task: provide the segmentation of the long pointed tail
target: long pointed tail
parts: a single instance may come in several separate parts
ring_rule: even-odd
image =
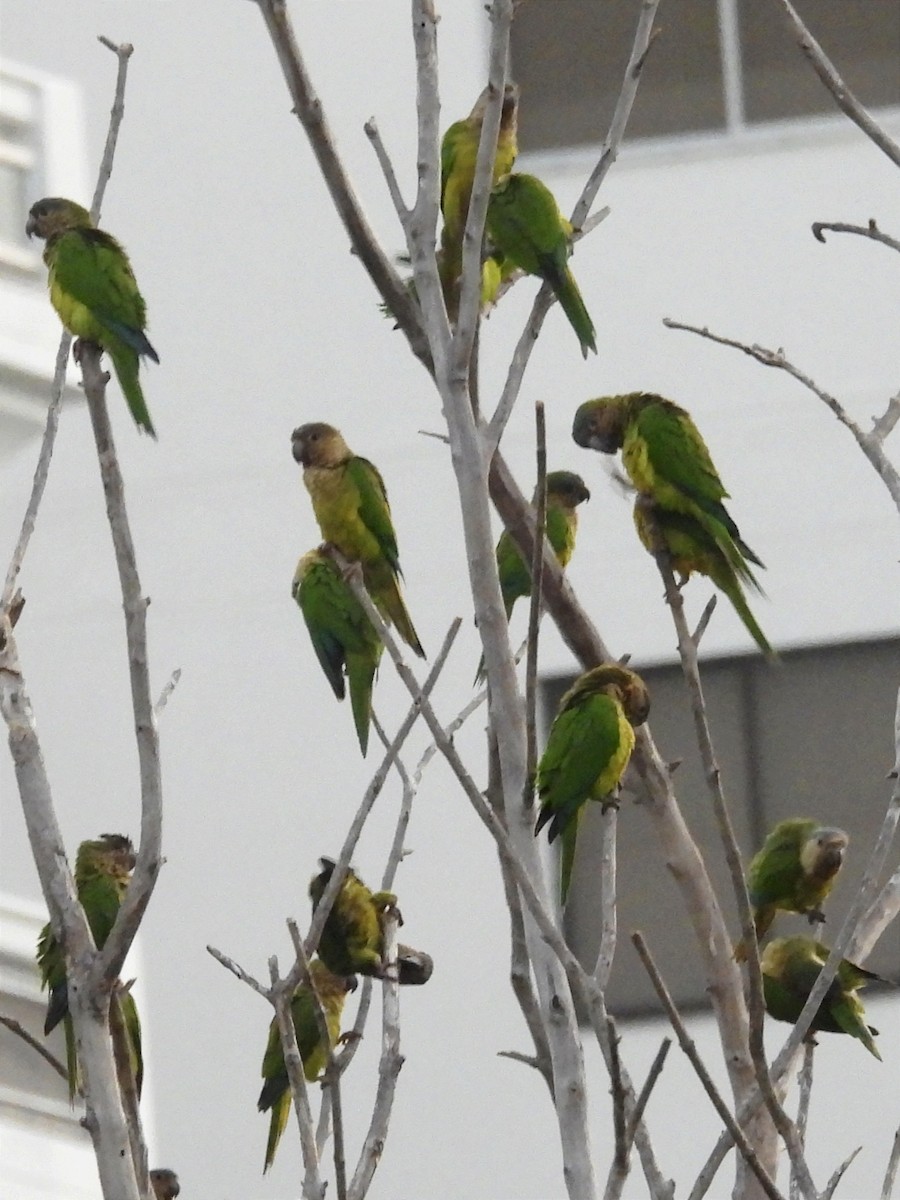
[[[728,597],[741,620],[763,654],[770,660],[777,660],[777,655],[769,643],[752,613],[737,579],[725,581],[714,580]]]
[[[386,611],[401,637],[420,658],[426,657],[401,594],[397,580],[393,579],[383,598]]]
[[[127,346],[118,346],[109,351],[119,383],[133,418],[140,429],[148,433],[155,439],[156,435],[143,394],[138,375],[139,361],[138,355]]]
[[[362,755],[366,757],[371,713],[371,702],[374,678],[379,659],[367,653],[348,657],[347,670],[352,713]]]
[[[579,340],[583,356],[587,357],[588,349],[596,354],[595,328],[586,308],[580,292],[571,270],[566,268],[565,273],[558,285],[554,287],[557,298]]]

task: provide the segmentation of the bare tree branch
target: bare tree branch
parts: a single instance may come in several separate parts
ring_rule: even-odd
[[[829,1179],[824,1190],[821,1194],[821,1200],[831,1200],[846,1171],[859,1153],[862,1147],[856,1147],[838,1167]]]
[[[530,566],[531,584],[529,603],[526,667],[526,688],[525,697],[527,770],[523,804],[526,811],[532,808],[537,755],[536,718],[537,690],[537,659],[542,590],[543,560],[541,539],[536,538]],[[539,401],[535,405],[537,478],[536,483],[537,499],[535,517],[537,530],[545,530],[547,511],[547,465],[545,416],[543,403]]]
[[[689,1060],[720,1117],[726,1125],[739,1151],[759,1181],[766,1195],[772,1200],[785,1200],[738,1125],[704,1065],[680,1017],[672,999],[641,934],[636,931],[632,936],[632,940],[677,1036],[679,1044]]]
[[[0,1023],[21,1039],[41,1056],[64,1081],[68,1082],[68,1073],[66,1067],[16,1019],[0,1014]]]
[[[868,434],[852,419],[839,401],[819,387],[812,379],[786,359],[782,350],[773,351],[757,345],[750,345],[712,333],[706,327],[700,328],[665,318],[662,323],[669,328],[690,332],[707,339],[742,351],[763,365],[783,370],[801,383],[821,399],[837,418],[850,431],[862,451],[886,486],[896,506],[900,511],[900,475],[884,454],[882,443],[884,436],[877,421],[874,431]],[[897,417],[892,417],[890,427],[896,423]]]
[[[822,48],[809,31],[789,0],[779,0],[793,27],[800,47],[827,90],[831,93],[839,107],[896,165],[900,167],[900,148],[873,119],[841,78]]]
[[[814,237],[824,244],[827,240],[824,236],[825,231],[842,232],[856,234],[878,242],[896,250],[900,252],[900,241],[882,232],[874,219],[870,219],[866,226],[862,226],[840,222],[814,222],[811,227]]]
[[[812,1087],[815,1044],[811,1039],[805,1043],[804,1049],[803,1062],[799,1076],[799,1097],[796,1121],[797,1136],[801,1146],[805,1148],[809,1108]],[[792,1166],[789,1187],[789,1194],[790,1200],[800,1200],[801,1194],[801,1183],[797,1173]]]
[[[882,1188],[881,1200],[891,1200],[897,1170],[900,1163],[900,1127],[895,1134]]]

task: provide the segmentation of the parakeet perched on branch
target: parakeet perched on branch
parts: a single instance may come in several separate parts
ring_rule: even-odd
[[[381,475],[372,463],[352,453],[338,430],[321,421],[304,425],[294,430],[292,437],[293,457],[304,468],[303,476],[323,538],[334,546],[347,558],[361,563],[366,587],[385,620],[393,623],[403,640],[421,657],[425,656],[399,589],[400,568],[397,545],[385,488]]]
[[[130,838],[116,834],[104,834],[95,840],[82,842],[77,850],[74,877],[78,898],[83,908],[97,949],[102,949],[111,931],[134,869],[135,855]],[[62,947],[48,922],[39,936],[37,954],[42,986],[50,990],[44,1032],[46,1036],[64,1020],[70,1100],[74,1099],[80,1080],[72,1021],[69,1013],[65,958]],[[120,994],[124,1021],[132,1041],[133,1066],[138,1094],[141,1086],[140,1029],[134,998],[128,992]]]
[[[109,354],[125,399],[138,428],[156,437],[139,380],[139,359],[146,356],[159,363],[158,355],[146,336],[146,307],[124,249],[111,235],[95,227],[88,210],[68,199],[52,197],[36,201],[30,211],[25,231],[46,241],[43,257],[48,268],[50,299],[64,326],[79,339],[96,344]]]
[[[748,865],[747,883],[758,941],[766,934],[779,910],[807,915],[811,921],[825,920],[820,907],[832,889],[850,839],[843,830],[822,826],[814,819],[791,818],[778,823],[768,835],[763,845]],[[735,949],[735,959],[742,961],[747,957],[747,948],[741,940]]]
[[[829,955],[828,947],[808,937],[797,936],[771,940],[764,949],[761,959],[762,976],[766,1009],[773,1018],[791,1023],[796,1022]],[[881,1057],[873,1039],[878,1031],[866,1024],[864,1007],[857,994],[860,987],[882,978],[844,958],[811,1025],[813,1031],[843,1033],[856,1038],[880,1061]]]
[[[650,705],[649,694],[641,678],[633,671],[614,663],[606,663],[583,674],[563,697],[549,733],[546,747],[537,768],[536,784],[541,806],[535,829],[536,834],[549,823],[549,842],[562,834],[561,903],[566,901],[574,858],[578,825],[589,798],[605,804],[615,803],[619,783],[630,758],[635,739],[633,729],[646,721]]]
[[[622,462],[638,494],[634,517],[641,540],[651,553],[667,552],[674,572],[686,578],[695,571],[706,575],[726,594],[761,650],[770,657],[773,653],[745,600],[742,585],[762,591],[749,564],[764,565],[743,539],[724,503],[728,496],[700,434],[687,411],[659,395],[638,392],[589,400],[578,408],[573,425],[573,437],[578,445],[608,454],[622,450]]]
[[[462,243],[474,181],[478,151],[485,112],[490,98],[490,90],[486,87],[479,96],[469,116],[452,124],[445,133],[441,145],[441,209],[444,220],[439,257],[439,269],[449,312],[454,315],[458,301],[456,294],[462,266]],[[505,85],[496,152],[491,181],[493,185],[511,170],[517,155],[517,133],[518,87],[511,82]],[[491,283],[484,280],[484,286],[490,290]]]
[[[319,940],[318,955],[333,974],[342,976],[358,974],[382,977],[384,972],[381,914],[386,908],[396,907],[397,899],[393,893],[385,892],[372,893],[353,870],[348,868]],[[309,893],[315,911],[332,876],[336,863],[325,857],[319,859],[322,869],[310,882]]]
[[[306,1080],[312,1083],[319,1078],[327,1063],[329,1049],[336,1044],[340,1035],[340,1020],[347,992],[356,989],[355,977],[339,977],[332,974],[320,959],[314,959],[309,966],[310,978],[324,1014],[330,1045],[326,1046],[320,1034],[311,992],[305,984],[298,986],[290,1003],[295,1033]],[[271,1023],[261,1072],[264,1082],[258,1101],[258,1111],[272,1111],[265,1158],[264,1174],[272,1164],[278,1144],[286,1124],[291,1104],[291,1094],[277,1022],[274,1017]]]
[[[304,617],[317,658],[336,697],[342,701],[345,694],[344,675],[349,686],[351,708],[361,750],[364,756],[367,750],[373,681],[384,646],[367,615],[333,559],[321,547],[309,552],[300,559],[293,579],[292,594]]]
[[[568,471],[549,472],[546,478],[546,512],[545,533],[562,567],[567,566],[574,551],[578,519],[577,506],[590,498],[590,493],[580,476]],[[531,595],[531,572],[511,535],[505,530],[499,538],[496,549],[496,558],[500,584],[507,620],[517,600]],[[484,675],[484,661],[482,657],[476,678],[477,683]],[[531,502],[536,509],[539,498],[536,491]]]
[[[551,192],[539,179],[532,175],[513,173],[507,175],[497,183],[491,195],[486,220],[486,228],[493,247],[503,255],[504,260],[548,283],[577,335],[584,357],[590,349],[596,353],[595,330],[567,261],[570,253],[571,224],[563,217]]]

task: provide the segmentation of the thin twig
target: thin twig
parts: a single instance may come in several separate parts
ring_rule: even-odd
[[[600,853],[595,867],[600,882],[600,941],[593,976],[599,988],[604,992],[608,986],[617,944],[617,839],[618,809],[614,804],[602,807],[600,817]]]
[[[66,1067],[16,1019],[0,1014],[0,1023],[21,1039],[41,1056],[64,1081],[68,1082],[68,1073]]]
[[[401,222],[405,226],[411,215],[411,211],[404,202],[395,171],[389,155],[381,137],[374,115],[364,123],[364,132],[372,145],[379,163],[382,169],[389,192]]]
[[[633,1140],[635,1128],[642,1119],[644,1111],[665,1064],[666,1059],[672,1044],[671,1038],[664,1037],[651,1066],[644,1084],[635,1102],[634,1108],[630,1116],[628,1133],[629,1141]]]
[[[160,694],[154,706],[154,717],[158,717],[166,705],[168,701],[178,684],[180,680],[182,672],[182,668],[176,668]]]
[[[797,1115],[795,1119],[798,1139],[801,1147],[805,1149],[808,1118],[813,1078],[815,1044],[810,1038],[804,1045],[803,1063],[799,1075],[799,1095]],[[790,1177],[789,1192],[790,1200],[800,1200],[801,1191],[799,1178],[792,1165]]]
[[[882,1188],[880,1200],[891,1200],[895,1180],[900,1160],[900,1127],[895,1134]]]
[[[368,1130],[348,1192],[349,1200],[363,1200],[367,1193],[382,1153],[393,1107],[396,1084],[404,1060],[400,1050],[400,1019],[396,937],[399,915],[396,910],[389,909],[384,913],[383,930],[383,955],[387,966],[382,985],[383,992],[382,1051],[379,1064],[379,1081]]]
[[[803,22],[789,0],[780,0],[782,6],[795,30],[801,50],[810,62],[822,82],[835,99],[838,106],[896,165],[900,167],[900,148],[873,119],[839,75],[824,51]]]
[[[68,331],[64,331],[60,341],[51,388],[51,397],[30,496],[20,533],[8,568],[0,605],[0,611],[8,610],[29,542],[35,526],[38,512],[45,488],[58,427],[60,409],[72,336]],[[102,36],[98,40],[118,56],[118,68],[114,96],[107,136],[90,211],[94,224],[98,221],[107,184],[111,175],[119,130],[124,113],[124,100],[128,63],[134,47],[126,44],[119,46]]]
[[[691,637],[694,646],[698,649],[717,605],[718,597],[714,592],[705,606],[697,625]]]
[[[816,395],[852,434],[860,448],[888,489],[895,504],[900,512],[900,474],[884,454],[882,445],[883,435],[867,434],[849,415],[840,401],[822,389],[808,376],[786,358],[782,350],[775,351],[756,345],[751,345],[713,333],[706,327],[700,328],[664,317],[663,324],[670,329],[686,331],[720,344],[740,350],[763,365],[783,370]]]
[[[135,868],[127,892],[93,972],[97,985],[111,984],[118,976],[153,891],[161,867],[162,789],[158,735],[150,690],[146,622],[148,600],[143,596],[125,501],[124,483],[118,462],[104,394],[108,376],[101,370],[99,347],[84,342],[81,358],[84,387],[96,444],[123,603],[135,733],[139,759],[141,791],[141,837]]]
[[[900,252],[900,241],[882,232],[874,219],[870,219],[867,225],[863,226],[842,222],[814,222],[811,227],[814,237],[823,244],[827,241],[824,236],[824,231],[842,232],[856,234],[878,242],[896,250]]]
[[[829,1179],[821,1195],[820,1200],[831,1200],[846,1171],[863,1148],[860,1146],[853,1150],[835,1171]]]
[[[770,1200],[785,1200],[760,1161],[715,1085],[686,1029],[682,1020],[641,934],[635,931],[632,935],[632,940],[677,1036],[679,1044],[691,1063],[718,1114],[728,1128],[740,1153],[758,1180]]]
[[[211,945],[206,945],[207,952],[217,961],[240,980],[266,999],[270,999],[269,990],[241,967],[237,962],[216,948]]]
[[[881,444],[892,431],[900,420],[900,390],[889,400],[886,410],[882,416],[873,419],[873,424],[871,432],[871,437]]]
[[[607,1018],[607,1029],[611,1053],[610,1077],[613,1114],[614,1140],[614,1152],[613,1157],[614,1169],[623,1176],[628,1170],[627,1124],[625,1114],[625,1096],[621,1074],[621,1065],[619,1055],[619,1039],[615,1024],[611,1018]]]
[[[534,801],[534,782],[537,760],[536,714],[537,694],[537,665],[539,626],[541,611],[543,564],[543,548],[540,539],[536,538],[530,566],[531,586],[527,635],[525,712],[526,724],[526,784],[522,802],[526,812],[532,808]],[[547,506],[546,482],[547,468],[545,413],[543,403],[537,400],[535,407],[537,480],[536,485],[536,529],[546,530]]]

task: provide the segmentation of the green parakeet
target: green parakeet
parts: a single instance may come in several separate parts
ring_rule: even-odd
[[[95,227],[88,211],[72,201],[54,196],[37,201],[31,208],[26,226],[26,234],[46,240],[43,255],[49,274],[50,299],[64,326],[76,337],[99,345],[111,358],[120,386],[138,428],[156,437],[139,380],[139,359],[143,356],[159,362],[158,355],[146,336],[146,308],[124,248],[109,234]]]
[[[535,835],[549,822],[549,842],[562,834],[561,902],[565,904],[574,860],[578,824],[586,802],[590,799],[606,804],[615,803],[619,783],[630,758],[635,741],[633,729],[646,721],[650,705],[649,695],[644,683],[636,673],[615,663],[606,663],[583,674],[562,698],[548,736],[547,744],[537,768],[536,784],[541,806],[535,828]]]
[[[361,563],[366,586],[374,602],[387,621],[393,622],[403,640],[421,657],[425,656],[399,589],[400,568],[397,545],[384,483],[373,463],[352,453],[338,430],[327,424],[317,422],[300,426],[292,433],[292,449],[295,460],[304,468],[303,476],[323,538],[334,546],[347,558]]]
[[[456,293],[462,265],[462,243],[474,181],[477,157],[484,116],[490,97],[489,88],[484,88],[469,116],[452,124],[443,136],[441,147],[441,209],[444,220],[439,258],[439,268],[449,313],[454,316],[458,300]],[[493,185],[511,170],[517,155],[518,87],[510,81],[505,87],[492,180]]]
[[[567,566],[574,551],[578,520],[577,506],[590,498],[590,493],[580,476],[568,471],[549,472],[546,478],[546,512],[545,533],[562,567]],[[497,543],[496,558],[500,584],[507,620],[517,600],[531,595],[531,572],[509,532],[504,530]],[[482,657],[476,678],[476,683],[483,677],[484,661]],[[536,491],[531,503],[536,509],[539,499]]]
[[[562,215],[551,192],[540,180],[531,175],[513,173],[500,180],[491,194],[486,221],[487,232],[493,245],[507,261],[529,274],[538,276],[550,286],[578,337],[584,357],[590,349],[596,353],[595,330],[567,261],[570,251],[571,225]]]
[[[176,1200],[180,1193],[180,1185],[176,1173],[170,1169],[164,1168],[150,1170],[150,1179],[154,1192],[155,1200]]]
[[[796,936],[771,940],[765,948],[761,958],[762,976],[766,1009],[773,1018],[795,1024],[829,955],[828,947],[808,937]],[[866,1024],[864,1007],[856,992],[868,983],[881,978],[844,958],[811,1025],[811,1030],[847,1034],[860,1040],[875,1057],[882,1060],[873,1039],[878,1031]]]
[[[135,861],[132,843],[126,836],[115,834],[103,834],[97,840],[81,842],[77,852],[74,875],[76,889],[97,949],[103,947],[111,931],[130,880]],[[42,986],[50,990],[44,1032],[46,1036],[64,1020],[70,1099],[74,1099],[80,1080],[72,1022],[69,1014],[65,959],[63,949],[48,922],[39,936],[37,954]],[[135,1003],[129,992],[120,993],[124,1021],[132,1040],[133,1065],[138,1093],[141,1085],[140,1029]]]
[[[292,584],[292,595],[304,617],[317,658],[336,697],[342,701],[345,694],[344,678],[346,674],[355,726],[363,756],[367,751],[373,682],[383,649],[383,644],[359,601],[343,577],[340,569],[321,547],[307,553],[299,561]]]
[[[396,906],[396,895],[388,892],[372,893],[352,869],[348,869],[327,919],[318,945],[318,954],[329,970],[336,975],[345,976],[353,974],[371,975],[381,978],[384,973],[381,913],[387,908]],[[319,860],[323,870],[310,881],[309,894],[315,911],[330,880],[336,864],[333,860],[324,857]]]
[[[306,1080],[312,1083],[319,1078],[327,1063],[329,1049],[336,1044],[340,1035],[340,1020],[347,992],[356,989],[356,978],[339,977],[332,974],[320,959],[314,959],[309,966],[310,978],[325,1016],[330,1045],[326,1046],[321,1038],[316,1018],[313,999],[309,988],[301,984],[296,990],[291,1002],[293,1024]],[[291,1094],[277,1022],[274,1017],[271,1023],[261,1072],[264,1082],[258,1101],[258,1111],[272,1111],[263,1174],[271,1166],[290,1111]]]
[[[684,409],[659,395],[638,392],[589,400],[578,408],[573,425],[573,439],[581,446],[612,455],[621,449],[623,464],[638,494],[634,518],[642,541],[652,554],[662,549],[670,554],[673,570],[687,579],[694,570],[706,575],[727,595],[762,651],[771,657],[773,652],[748,607],[741,584],[761,590],[749,564],[764,565],[745,542],[723,502],[728,496],[705,444],[690,415]]]
[[[757,939],[761,940],[770,927],[778,910],[808,915],[810,921],[825,920],[820,908],[832,888],[843,861],[849,838],[843,830],[822,826],[814,819],[792,818],[778,823],[768,835],[762,847],[750,861],[747,877],[748,892],[753,911]],[[742,962],[747,956],[747,946],[741,941],[735,949],[735,958]]]

